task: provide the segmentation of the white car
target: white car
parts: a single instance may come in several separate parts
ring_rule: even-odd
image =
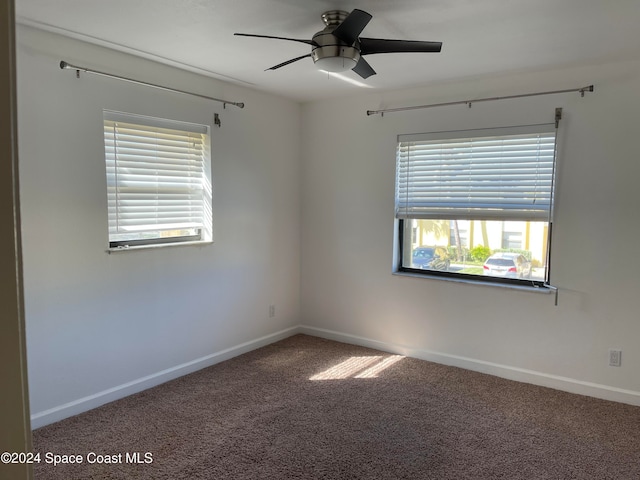
[[[523,254],[501,252],[492,255],[487,259],[483,267],[483,271],[484,275],[509,278],[523,279],[527,279],[531,278],[532,270],[531,262],[526,259]]]

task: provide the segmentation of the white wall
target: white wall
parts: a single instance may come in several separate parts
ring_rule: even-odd
[[[18,103],[25,302],[31,410],[36,427],[151,385],[288,334],[299,321],[300,253],[299,167],[300,107],[297,103],[22,26],[18,30]],[[212,123],[214,111],[220,114],[222,128],[212,128],[214,244],[194,247],[185,246],[107,254],[107,201],[102,132],[102,108],[201,123]],[[75,64],[224,99],[246,102],[244,110],[213,102],[87,74],[76,80],[75,72],[59,69],[60,59]],[[276,318],[269,318],[269,304],[276,305]]]
[[[640,66],[637,61],[543,72],[474,79],[385,94],[360,93],[351,97],[307,104],[303,106],[302,227],[302,310],[307,332],[365,344],[544,385],[640,404],[640,325],[637,302],[640,267],[638,201],[639,162],[637,154]],[[552,282],[560,288],[558,307],[553,296],[502,288],[392,275],[392,256],[394,236],[394,180],[396,135],[401,134],[552,122],[555,107],[562,107],[556,217],[552,256]],[[367,117],[368,110],[580,87],[595,83],[595,92],[582,98],[578,93],[473,104],[472,109],[462,105]],[[622,368],[608,367],[608,348],[621,348],[623,357]]]

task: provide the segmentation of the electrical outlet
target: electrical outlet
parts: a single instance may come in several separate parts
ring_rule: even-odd
[[[275,305],[269,305],[269,318],[274,318],[275,316]]]
[[[609,365],[612,366],[619,367],[621,366],[621,362],[622,350],[610,349],[609,352]]]

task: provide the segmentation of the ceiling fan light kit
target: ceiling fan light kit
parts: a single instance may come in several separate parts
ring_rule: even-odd
[[[318,69],[329,72],[342,72],[353,69],[357,65],[357,61],[352,57],[357,56],[358,60],[360,56],[356,50],[355,53],[343,51],[336,54],[330,55],[325,55],[325,56],[313,54],[312,57],[315,64]],[[345,48],[340,50],[346,50]]]
[[[372,18],[371,14],[355,8],[351,13],[340,10],[331,10],[322,14],[322,18],[326,26],[322,31],[316,33],[310,40],[251,34],[238,33],[234,35],[253,37],[285,40],[308,44],[312,47],[311,53],[287,61],[272,67],[267,70],[275,70],[310,56],[318,69],[329,72],[342,72],[350,69],[364,79],[377,73],[362,56],[366,55],[384,53],[421,52],[432,52],[437,53],[441,51],[442,42],[433,42],[402,40],[393,40],[369,38],[359,38],[360,34]]]

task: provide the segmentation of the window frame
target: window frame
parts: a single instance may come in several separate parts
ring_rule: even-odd
[[[103,114],[103,126],[104,154],[106,181],[108,226],[107,239],[109,253],[122,251],[171,246],[212,243],[212,195],[213,191],[211,165],[211,125],[104,109]],[[117,137],[119,133],[108,131],[118,123],[124,123],[138,128],[148,134],[152,134],[156,129],[159,140],[157,148],[146,148],[144,140],[138,143],[135,138],[129,142],[133,149],[145,149],[144,153],[139,154],[143,164],[150,158],[159,159],[171,170],[187,165],[186,170],[190,173],[171,173],[173,180],[163,179],[162,169],[154,175],[145,171],[143,181],[152,178],[165,180],[165,184],[159,183],[160,191],[156,193],[155,203],[151,203],[151,208],[155,208],[159,229],[147,228],[154,223],[131,224],[129,231],[132,237],[136,233],[149,232],[156,237],[125,239],[115,237],[119,234],[127,235],[126,231],[118,232],[119,216],[124,214],[119,206],[118,189],[122,187],[118,182],[118,167],[125,171],[126,167],[118,166]],[[191,226],[176,224],[176,228],[170,228],[158,222],[162,216],[163,190],[173,181],[173,187],[184,200],[185,195],[189,197],[189,209],[202,212],[195,216],[190,212],[186,218],[196,220]],[[191,146],[178,148],[161,146],[165,135],[175,135],[184,139],[198,137],[195,150]],[[166,216],[177,204],[168,202],[165,196],[164,201],[169,207],[163,211]],[[185,153],[170,153],[168,158],[162,159],[162,155],[171,150],[185,151]],[[171,230],[180,231],[185,234],[179,234],[164,236],[163,232],[171,232]],[[145,165],[139,168],[143,171],[149,167]],[[192,191],[194,185],[196,194],[186,192]],[[111,225],[115,216],[116,226]],[[194,150],[199,152],[194,159]],[[129,156],[136,156],[137,150]]]
[[[546,290],[550,285],[548,279],[550,267],[548,263],[546,275],[544,280],[528,279],[520,279],[465,273],[464,274],[447,271],[421,269],[403,266],[404,238],[404,223],[405,219],[396,219],[397,226],[396,227],[397,255],[395,255],[396,260],[393,271],[394,274],[407,275],[418,277],[431,278],[466,283],[471,283],[502,286],[509,286],[521,288],[532,288],[538,290]],[[547,251],[547,258],[549,255],[549,251]]]
[[[549,192],[548,218],[544,220],[547,226],[546,249],[543,254],[546,267],[544,279],[520,279],[499,277],[493,276],[414,268],[405,266],[405,236],[409,233],[405,232],[405,221],[410,221],[414,219],[465,220],[484,220],[489,221],[498,219],[491,215],[483,218],[477,214],[468,218],[454,215],[449,217],[441,216],[430,218],[426,216],[419,217],[413,217],[407,214],[403,216],[398,214],[398,197],[399,165],[398,152],[396,158],[396,181],[395,188],[396,216],[394,266],[394,273],[427,278],[488,285],[504,286],[548,292],[553,288],[550,284],[550,264],[551,238],[553,222],[553,211],[557,170],[556,166],[558,146],[558,123],[554,124],[542,124],[549,127],[548,133],[554,132],[553,145],[553,155],[551,181]],[[480,131],[495,132],[531,127],[538,127],[538,125],[522,125],[524,126],[503,127],[474,130],[468,130],[441,132],[435,132],[427,134],[405,135],[398,135],[397,144],[398,149],[400,148],[401,138],[444,135],[445,139],[457,138],[457,134],[464,134],[470,131],[476,132]],[[531,218],[520,218],[515,217],[507,218],[511,221],[529,222],[535,220]],[[469,239],[471,249],[473,240]]]

